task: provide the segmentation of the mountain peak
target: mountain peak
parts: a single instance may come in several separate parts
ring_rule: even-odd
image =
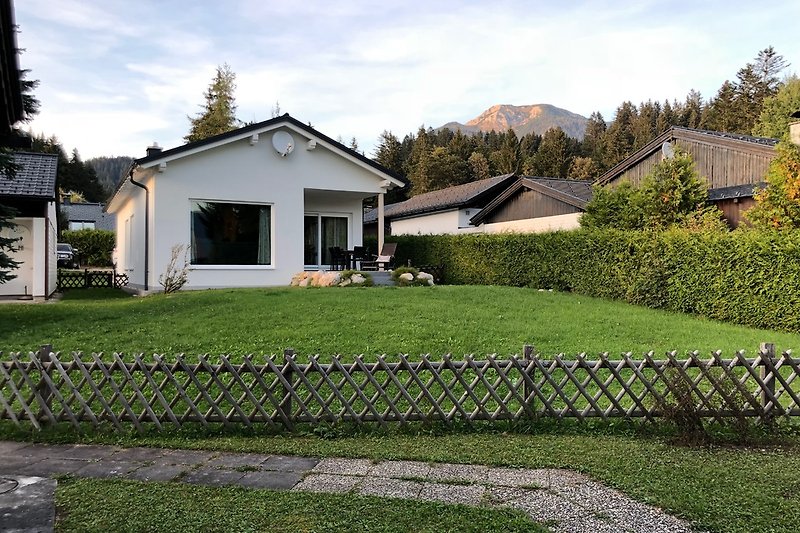
[[[457,122],[450,122],[440,127],[455,130],[460,130],[465,133],[489,132],[493,130],[499,132],[511,129],[520,137],[529,133],[543,134],[552,127],[560,127],[567,135],[582,140],[588,118],[550,104],[539,104],[518,106],[509,104],[498,104],[492,106],[464,124]]]

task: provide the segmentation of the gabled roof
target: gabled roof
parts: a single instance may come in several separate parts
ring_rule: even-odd
[[[397,187],[404,187],[403,182],[391,171],[360,153],[325,135],[308,125],[304,124],[287,113],[280,116],[197,141],[134,160],[134,164],[147,167],[151,163],[171,160],[178,157],[230,142],[263,130],[267,130],[284,123],[304,132],[311,136],[323,141],[332,147],[354,158],[378,171],[391,177]]]
[[[310,126],[302,123],[287,113],[265,121],[248,125],[228,132],[159,152],[134,160],[131,166],[132,170],[137,167],[145,168],[154,167],[167,162],[250,137],[255,134],[266,132],[285,126],[305,134],[321,143],[331,150],[349,158],[361,166],[381,175],[389,180],[392,186],[401,187],[406,186],[399,177],[391,171],[360,153],[325,135]],[[106,204],[106,210],[114,203],[120,191],[130,179],[129,172],[118,184],[116,189]]]
[[[413,216],[466,207],[481,207],[488,201],[510,184],[515,178],[515,174],[506,174],[417,195],[405,201],[384,206],[384,217],[387,219]],[[377,222],[378,212],[376,208],[364,214],[364,223]]]
[[[583,210],[592,197],[592,183],[584,180],[574,180],[539,177],[520,177],[517,181],[495,198],[470,220],[471,224],[476,226],[481,224],[486,218],[522,189],[533,190],[545,195]]]
[[[61,207],[69,222],[95,222],[95,229],[115,230],[115,216],[103,212],[104,204],[100,203],[64,203]]]
[[[36,199],[55,200],[55,187],[58,158],[56,154],[17,152],[13,154],[14,163],[19,166],[13,178],[0,173],[0,196],[30,199]]]
[[[622,174],[660,149],[664,142],[670,142],[677,139],[683,139],[702,142],[717,145],[729,146],[750,151],[762,153],[771,153],[778,142],[776,139],[688,128],[673,126],[633,154],[619,163],[595,180],[595,184],[604,185]]]

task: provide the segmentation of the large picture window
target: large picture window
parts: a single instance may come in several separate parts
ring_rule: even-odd
[[[265,205],[198,201],[191,201],[191,263],[195,265],[271,265],[271,206]]]

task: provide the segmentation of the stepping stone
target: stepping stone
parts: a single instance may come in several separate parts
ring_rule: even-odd
[[[364,479],[359,489],[359,494],[387,497],[410,499],[418,499],[424,483],[413,481],[385,478],[368,478]]]
[[[260,470],[263,463],[269,459],[269,455],[243,453],[225,453],[213,459],[207,463],[207,466],[212,466],[220,468],[234,469],[242,467],[252,467]]]
[[[18,473],[24,475],[30,476],[49,477],[56,475],[63,474],[73,473],[83,468],[89,464],[89,461],[64,459],[50,459],[38,460],[20,469]]]
[[[302,480],[302,474],[295,472],[263,471],[258,472],[248,472],[239,480],[238,484],[245,487],[250,488],[281,490],[289,490]]]
[[[213,486],[217,487],[237,484],[243,477],[243,473],[230,470],[223,470],[204,467],[189,473],[180,480],[187,483]]]
[[[385,461],[372,466],[371,475],[381,477],[395,478],[408,477],[423,478],[428,476],[431,470],[431,466],[426,463],[414,461]]]
[[[423,485],[419,494],[419,499],[430,501],[437,501],[445,503],[457,504],[476,505],[480,504],[486,491],[485,487],[481,485],[457,485],[426,482],[421,484]]]
[[[153,461],[157,464],[173,464],[193,465],[204,464],[220,454],[217,452],[212,452],[193,450],[166,450],[164,454]]]
[[[19,533],[49,533],[53,531],[55,510],[54,503],[54,495],[57,484],[55,480],[38,477],[18,476],[8,476],[0,479],[0,530],[5,531],[13,531]]]
[[[442,463],[440,464],[433,464],[427,478],[431,480],[448,481],[459,481],[479,483],[485,483],[487,479],[489,467],[481,465],[457,464],[452,464]]]
[[[142,462],[102,460],[104,461],[92,462],[75,472],[75,476],[104,479],[125,477],[129,473],[143,466]]]
[[[261,464],[261,468],[265,470],[296,472],[304,472],[309,471],[315,467],[320,461],[320,459],[314,458],[287,456],[272,456]]]
[[[151,481],[161,482],[172,481],[179,476],[187,471],[189,467],[185,465],[152,465],[150,466],[145,466],[129,473],[126,477],[132,479],[146,482]]]
[[[166,450],[157,448],[139,447],[135,447],[133,448],[124,448],[116,452],[110,459],[116,460],[139,461],[154,461],[164,456],[167,452]]]
[[[363,478],[355,476],[324,474],[310,474],[292,489],[297,490],[315,492],[340,493],[346,493],[352,491]]]
[[[331,458],[326,458],[319,462],[313,469],[313,473],[322,473],[361,476],[367,475],[370,471],[373,465],[372,461],[365,459],[353,459]]]

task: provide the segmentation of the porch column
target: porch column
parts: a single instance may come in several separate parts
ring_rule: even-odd
[[[382,250],[384,242],[385,235],[384,234],[384,202],[385,188],[384,190],[378,194],[378,253],[380,254]]]

